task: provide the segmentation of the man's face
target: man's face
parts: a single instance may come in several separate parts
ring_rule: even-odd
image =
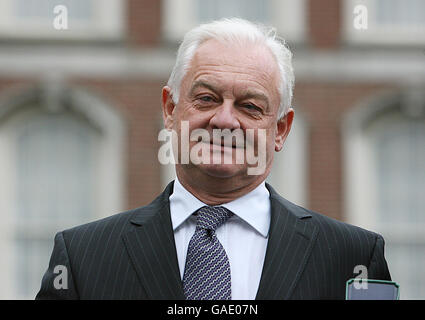
[[[236,147],[213,144],[213,129],[237,131],[244,133],[244,148],[253,147],[256,157],[261,153],[266,156],[264,176],[268,175],[272,163],[274,151],[280,150],[286,137],[289,132],[293,116],[293,111],[280,122],[276,121],[280,102],[278,89],[279,79],[279,73],[277,64],[269,49],[262,46],[246,45],[231,45],[222,43],[216,40],[208,40],[197,49],[189,68],[181,83],[179,100],[176,106],[172,103],[169,87],[164,87],[163,92],[164,119],[166,128],[175,130],[180,138],[181,130],[183,121],[188,121],[190,134],[196,129],[203,129],[209,132],[211,139],[208,147],[211,152],[211,163],[189,164],[177,164],[176,170],[183,170],[187,174],[220,178],[234,178],[247,179],[247,168],[252,165],[248,164],[246,160],[241,163],[236,163]],[[213,163],[212,156],[229,154],[233,159],[232,163]],[[258,129],[262,129],[265,134],[264,150],[259,150]],[[254,134],[254,140],[252,146],[247,140],[247,133],[250,129]],[[200,141],[189,141],[189,151]]]

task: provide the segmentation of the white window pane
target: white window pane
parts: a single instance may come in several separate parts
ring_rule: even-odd
[[[425,208],[425,121],[412,120],[404,118],[400,115],[399,117],[394,117],[389,121],[387,126],[379,133],[375,143],[377,154],[376,158],[378,171],[379,217],[381,223],[387,223],[389,218],[394,223],[400,222],[413,224],[418,223],[425,223],[425,213],[422,208]]]
[[[123,35],[125,23],[124,24],[126,2],[119,0],[0,0],[0,37],[14,38],[59,39],[116,39]],[[55,8],[60,5],[64,6],[66,10],[61,9],[55,12]]]
[[[274,153],[273,165],[270,174],[267,178],[267,182],[284,197],[290,201],[302,206],[308,207],[307,190],[307,174],[308,162],[307,149],[308,133],[307,124],[303,117],[298,113],[294,118],[294,122],[292,126],[290,134],[285,142],[282,151]]]
[[[424,299],[425,295],[425,273],[423,272],[425,269],[425,244],[400,244],[387,242],[386,251],[386,258],[388,262],[392,278],[395,281],[400,285],[400,299]]]
[[[13,0],[13,12],[17,18],[41,18],[47,20],[50,24],[55,15],[53,11],[56,5],[64,5],[68,10],[68,15],[69,19],[78,19],[87,20],[93,17],[93,0]]]
[[[375,14],[376,24],[395,25],[406,25],[425,24],[425,2],[422,0],[377,0]]]
[[[96,205],[96,146],[99,142],[100,133],[89,125],[86,121],[70,113],[49,113],[41,112],[28,119],[17,129],[16,152],[16,192],[18,196],[17,213],[15,220],[14,259],[16,292],[20,298],[34,298],[40,286],[42,276],[47,267],[47,263],[52,249],[54,234],[58,231],[87,221],[95,215]]]
[[[422,233],[425,228],[425,169],[425,118],[412,118],[397,109],[379,116],[370,123],[366,130],[368,138],[370,139],[374,156],[371,160],[376,182],[377,207],[373,214],[376,218],[376,226],[382,226],[382,231],[386,239],[386,256],[393,280],[400,284],[401,294],[401,299],[423,299],[425,295],[425,276],[422,272],[425,268],[425,238]],[[366,179],[364,183],[370,183]]]
[[[270,2],[267,0],[237,0],[233,1],[223,0],[217,0],[213,1],[207,0],[197,0],[198,12],[198,17],[200,22],[204,22],[222,18],[225,17],[238,17],[260,22],[268,22],[270,18],[268,15]]]
[[[94,145],[96,141],[96,131],[78,119],[68,114],[41,114],[25,124],[21,129],[21,133],[18,137],[17,152],[18,165],[17,170],[18,183],[17,190],[19,196],[18,215],[24,219],[47,219],[51,221],[59,221],[64,218],[72,218],[77,220],[90,215],[93,210],[93,198],[95,165],[94,160]]]
[[[290,41],[302,41],[305,39],[306,15],[306,0],[236,0],[232,1],[220,0],[211,1],[207,0],[163,0],[163,19],[162,17],[164,37],[169,40],[176,41],[180,41],[187,31],[199,24],[213,20],[228,17],[238,17],[276,27],[279,35]]]
[[[344,31],[346,39],[350,42],[359,43],[366,43],[373,44],[418,45],[423,43],[425,38],[425,1],[421,0],[344,0]],[[358,30],[353,25],[353,19],[358,16],[354,12],[354,8],[358,5],[362,5],[367,8],[368,26],[366,30]]]
[[[15,267],[14,280],[16,287],[16,294],[19,299],[34,299],[40,288],[42,277],[48,266],[49,259],[53,248],[53,240],[54,234],[46,234],[46,238],[42,239],[24,238],[17,238],[14,243],[15,245],[15,258],[13,262]]]

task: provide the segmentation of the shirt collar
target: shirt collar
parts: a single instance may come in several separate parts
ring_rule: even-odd
[[[247,223],[264,237],[267,237],[270,224],[271,208],[269,196],[269,192],[265,186],[264,180],[262,183],[249,193],[239,198],[227,203],[221,205],[234,213],[234,214]],[[206,204],[201,201],[194,196],[182,186],[177,177],[176,178],[174,184],[173,193],[170,197],[170,210],[173,229],[174,231],[195,212]]]

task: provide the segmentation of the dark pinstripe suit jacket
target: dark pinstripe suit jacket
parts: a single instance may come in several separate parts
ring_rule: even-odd
[[[169,199],[173,186],[173,182],[167,186],[164,192],[149,205],[57,233],[49,267],[42,280],[42,285],[36,299],[184,299],[177,258],[169,209]],[[353,272],[356,265],[364,265],[368,271],[368,278],[373,279],[391,280],[384,256],[384,240],[380,235],[349,225],[297,206],[279,196],[271,186],[266,184],[270,192],[271,208],[271,223],[268,245],[261,280],[257,294],[257,299],[345,299],[345,281],[356,276]],[[61,264],[67,268],[68,282],[62,281],[62,286],[67,284],[67,289],[55,289],[54,282],[56,277],[66,275],[62,273],[54,273],[54,267]]]

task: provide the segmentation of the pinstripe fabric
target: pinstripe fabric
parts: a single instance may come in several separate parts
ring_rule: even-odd
[[[179,272],[169,209],[169,196],[172,192],[173,183],[170,183],[162,194],[149,205],[60,232],[55,236],[55,244],[48,268],[42,280],[41,288],[36,298],[43,299],[185,299]],[[380,235],[354,226],[349,225],[297,206],[279,196],[272,187],[266,184],[270,192],[272,213],[268,244],[260,285],[257,294],[257,299],[345,299],[345,281],[356,276],[353,269],[357,265],[367,266],[369,279],[391,280],[384,256],[384,240]],[[56,265],[66,266],[68,273],[68,289],[55,289],[53,283],[58,274],[53,273]]]
[[[384,256],[384,240],[380,235],[330,218],[295,205],[281,197],[268,185],[271,194],[272,216],[270,235],[260,287],[256,299],[344,299],[346,281],[357,276],[353,269],[358,265],[364,265],[368,271],[368,279],[392,280]]]

